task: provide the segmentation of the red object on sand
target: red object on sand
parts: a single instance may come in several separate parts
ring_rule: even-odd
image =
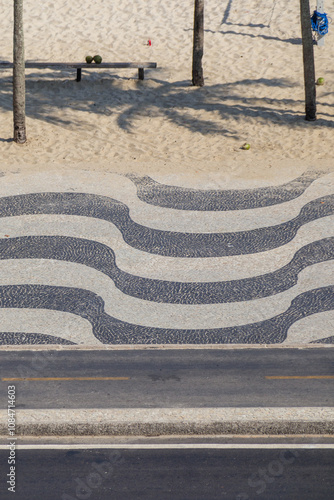
[[[151,41],[149,38],[147,45],[150,46],[151,46]]]

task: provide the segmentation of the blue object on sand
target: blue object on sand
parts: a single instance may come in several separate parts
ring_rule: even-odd
[[[326,13],[321,13],[316,10],[315,10],[311,18],[311,22],[312,30],[316,32],[320,35],[324,35],[328,33],[328,18]]]

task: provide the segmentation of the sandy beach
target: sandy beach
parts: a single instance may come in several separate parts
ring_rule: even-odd
[[[208,175],[217,172],[229,179],[258,177],[275,182],[281,177],[293,178],[309,165],[332,170],[334,113],[334,73],[329,64],[334,58],[333,36],[330,29],[323,47],[315,47],[316,76],[325,77],[325,85],[317,87],[317,122],[309,123],[304,120],[304,96],[299,1],[238,0],[218,2],[205,1],[205,51],[203,61],[205,85],[202,89],[191,86],[191,69],[194,0],[163,2],[159,0],[121,0],[115,4],[101,0],[95,2],[58,0],[45,2],[41,5],[31,0],[24,0],[26,60],[53,61],[84,61],[86,55],[100,54],[105,62],[126,61],[154,61],[158,69],[146,70],[144,81],[137,81],[137,69],[84,72],[81,83],[75,82],[75,71],[27,70],[27,144],[19,146],[12,142],[12,83],[11,70],[0,70],[0,150],[2,171],[19,167],[43,170],[48,167],[102,169],[173,173]],[[12,3],[2,0],[0,26],[2,36],[1,61],[12,61]],[[333,0],[325,0],[325,10],[330,14],[334,6]],[[246,141],[252,145],[249,151],[239,149]]]

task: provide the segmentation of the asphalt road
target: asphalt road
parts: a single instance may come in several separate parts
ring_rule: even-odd
[[[149,449],[125,449],[121,447],[114,449],[53,449],[17,450],[17,457],[15,483],[15,495],[7,490],[4,478],[8,472],[7,456],[9,451],[0,450],[1,492],[1,499],[14,498],[18,500],[34,500],[38,499],[57,500],[89,499],[108,500],[213,500],[217,499],[232,500],[247,500],[251,499],[264,500],[328,500],[332,497],[334,485],[333,463],[334,449],[321,449],[295,448],[295,445],[287,444],[282,448],[275,447],[263,449],[234,449],[233,444],[227,449],[212,448],[206,449],[186,448],[161,449],[160,445]]]
[[[65,408],[123,408],[140,407],[144,408],[159,407],[263,407],[334,406],[334,350],[328,347],[313,349],[280,349],[186,350],[82,351],[0,351],[1,398],[0,409],[7,409],[7,386],[16,385],[16,408],[36,409]],[[29,377],[35,380],[16,380]]]

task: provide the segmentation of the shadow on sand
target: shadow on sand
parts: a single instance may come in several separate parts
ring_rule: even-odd
[[[192,87],[190,81],[168,82],[153,77],[158,73],[147,71],[148,80],[140,81],[133,79],[133,87],[124,89],[119,81],[130,80],[113,75],[103,74],[99,75],[83,74],[83,80],[78,84],[74,79],[73,72],[62,71],[59,75],[55,72],[49,72],[42,75],[30,73],[26,80],[26,112],[28,117],[48,122],[61,127],[74,126],[79,128],[87,126],[82,117],[82,113],[92,114],[104,116],[115,115],[118,126],[128,133],[134,132],[139,119],[144,116],[161,117],[192,132],[199,132],[203,135],[214,133],[239,139],[237,130],[231,129],[231,122],[227,120],[232,117],[235,122],[250,120],[256,118],[265,124],[271,122],[284,127],[304,127],[310,124],[304,120],[304,100],[278,99],[267,97],[254,97],[254,88],[252,92],[253,97],[246,97],[246,89],[252,87],[260,87],[263,94],[263,87],[295,88],[296,83],[283,78],[267,79],[244,79],[233,82],[205,86],[201,88]],[[0,79],[0,111],[12,111],[12,79],[8,76]],[[311,125],[334,128],[333,113],[321,112],[322,118]],[[214,112],[216,121],[202,119],[203,112]],[[70,109],[81,112],[80,119],[69,113]],[[11,142],[11,139],[0,138],[0,142]],[[217,122],[217,114],[221,120]]]

